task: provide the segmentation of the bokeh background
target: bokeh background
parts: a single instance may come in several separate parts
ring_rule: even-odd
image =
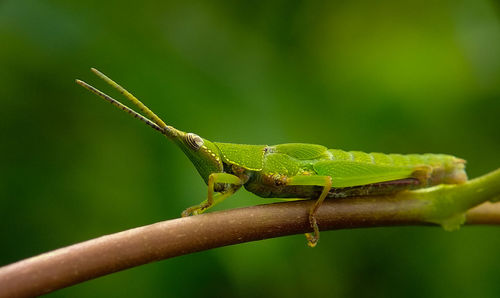
[[[258,144],[293,142],[317,143],[338,149],[404,153],[448,153],[467,159],[470,178],[500,167],[500,3],[486,0],[438,1],[136,1],[32,1],[4,0],[0,2],[0,238],[0,265],[109,233],[177,217],[183,209],[203,200],[207,188],[183,153],[156,132],[110,106],[74,83],[78,77],[121,99],[118,94],[96,78],[88,68],[97,67],[134,93],[170,124],[215,141]],[[452,233],[433,227],[399,227],[324,232],[318,248],[309,249],[302,235],[243,244],[189,255],[120,272],[53,293],[52,297],[124,296],[133,297],[194,297],[316,296],[423,297],[498,297],[500,293],[500,229],[496,227],[467,227]],[[216,209],[224,209],[270,202],[242,190]]]

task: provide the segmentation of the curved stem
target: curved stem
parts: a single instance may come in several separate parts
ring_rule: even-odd
[[[309,211],[314,201],[296,201],[241,208],[170,220],[101,237],[26,259],[0,268],[0,297],[36,296],[107,274],[155,261],[218,247],[269,238],[308,232],[311,230],[308,217]],[[393,196],[363,197],[325,201],[316,215],[320,229],[325,230],[385,226],[429,224],[459,213],[480,203],[500,196],[500,169],[490,174],[455,187],[440,187],[427,191],[405,192]],[[467,212],[467,224],[500,224],[500,203],[494,204],[486,203]],[[444,198],[443,202],[439,201],[439,197]],[[450,200],[455,195],[456,201]]]

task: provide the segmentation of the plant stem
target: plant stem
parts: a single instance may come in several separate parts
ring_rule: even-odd
[[[434,223],[441,224],[445,229],[450,230],[458,229],[461,224],[465,221],[465,212],[471,208],[476,206],[489,200],[494,201],[499,197],[500,191],[500,168],[490,173],[474,179],[462,184],[446,185],[442,185],[400,194],[403,196],[409,196],[409,199],[415,199],[424,203],[428,206],[422,210],[423,220]]]
[[[309,210],[314,200],[289,202],[263,205],[210,213],[184,218],[170,220],[105,236],[59,249],[17,262],[0,268],[0,297],[36,296],[91,279],[118,271],[155,261],[218,247],[269,238],[308,232],[311,230],[308,217]],[[420,225],[435,222],[446,226],[446,220],[482,202],[500,197],[500,169],[487,175],[456,186],[442,186],[420,191],[403,192],[392,196],[360,197],[325,201],[317,213],[318,224],[321,230],[404,225]],[[467,211],[467,224],[500,224],[500,203],[495,204],[487,203]]]

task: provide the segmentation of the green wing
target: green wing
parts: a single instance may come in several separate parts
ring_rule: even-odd
[[[222,155],[222,158],[224,162],[237,165],[249,170],[256,171],[262,170],[263,166],[264,149],[268,146],[266,145],[247,145],[243,144],[221,143],[213,142],[219,149]]]
[[[332,187],[347,187],[363,185],[401,179],[412,177],[412,173],[416,170],[412,167],[407,167],[384,165],[371,164],[353,161],[341,160],[330,160],[326,161],[320,161],[314,164],[314,169],[318,175],[327,176],[332,177]]]
[[[291,157],[301,160],[310,160],[319,158],[326,153],[328,149],[325,147],[320,145],[312,144],[292,143],[287,144],[282,144],[273,146],[269,148],[271,152],[285,154]]]

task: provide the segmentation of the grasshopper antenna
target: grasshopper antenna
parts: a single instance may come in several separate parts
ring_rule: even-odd
[[[158,131],[164,134],[165,130],[161,127],[147,118],[138,113],[116,100],[92,86],[88,84],[83,81],[76,79],[76,83],[80,85],[99,96],[105,100],[109,102],[116,107],[126,112],[145,123],[149,126]]]
[[[125,105],[92,86],[80,80],[76,80],[77,83],[92,92],[109,102],[120,109],[130,114],[134,117],[142,121],[151,127],[165,135],[171,137],[175,137],[181,132],[170,126],[166,125],[164,121],[162,120],[153,112],[133,95],[124,88],[102,73],[94,68],[90,68],[97,76],[116,89],[134,104],[145,116],[141,115]]]

